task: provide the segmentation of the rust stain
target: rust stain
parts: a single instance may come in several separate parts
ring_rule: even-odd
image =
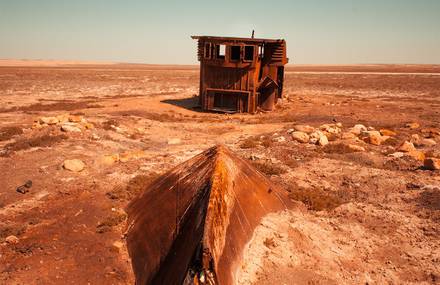
[[[127,244],[136,278],[136,284],[181,284],[187,277],[209,279],[212,284],[235,284],[234,276],[241,260],[244,248],[251,238],[254,230],[266,214],[286,209],[290,202],[285,194],[248,163],[234,154],[224,146],[216,146],[179,165],[155,181],[139,196],[132,201],[127,208],[128,217]]]

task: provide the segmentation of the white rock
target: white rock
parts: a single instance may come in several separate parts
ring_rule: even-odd
[[[172,139],[168,139],[167,143],[169,144],[167,145],[176,145],[181,143],[181,139],[179,138],[170,138]]]
[[[304,143],[310,142],[309,141],[309,136],[304,132],[296,131],[291,134],[292,135],[292,139],[299,142]]]
[[[314,131],[316,129],[311,126],[305,125],[297,125],[293,126],[294,130],[300,132],[302,132],[308,134]]]
[[[272,139],[272,141],[282,143],[280,142],[285,142],[286,140],[284,136],[279,136],[281,137],[276,137]]]
[[[323,146],[327,145],[329,143],[328,140],[327,136],[326,135],[322,135],[319,139],[317,143],[319,144],[317,145]]]
[[[66,124],[68,123],[61,125],[61,130],[65,132],[81,132],[81,129],[80,128],[75,125],[77,124]]]
[[[38,119],[41,124],[53,125],[59,123],[59,122],[58,118],[54,117],[42,117]]]
[[[63,164],[63,168],[74,172],[78,172],[82,171],[85,167],[85,165],[83,161],[78,159],[72,159],[70,160],[65,160]]]
[[[356,135],[360,135],[361,133],[361,132],[369,130],[363,125],[361,124],[357,124],[349,130],[352,133]]]
[[[5,239],[5,241],[9,244],[16,244],[20,241],[19,240],[16,236],[12,235],[8,236]]]

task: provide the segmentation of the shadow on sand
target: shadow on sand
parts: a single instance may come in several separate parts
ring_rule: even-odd
[[[193,111],[202,112],[203,112],[199,104],[198,97],[199,96],[193,96],[191,97],[179,99],[170,99],[162,100],[161,102],[173,105]]]

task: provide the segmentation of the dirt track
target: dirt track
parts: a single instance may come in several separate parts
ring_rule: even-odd
[[[252,115],[230,115],[203,113],[195,107],[198,88],[198,70],[194,68],[101,65],[94,66],[34,67],[0,67],[0,271],[0,284],[133,284],[133,277],[123,238],[125,215],[122,210],[130,199],[159,174],[215,144],[222,142],[245,158],[251,159],[256,166],[289,191],[292,198],[303,203],[293,210],[267,216],[253,236],[239,273],[244,284],[385,284],[414,283],[436,284],[440,283],[440,176],[438,171],[423,170],[422,162],[408,157],[394,158],[389,156],[403,142],[415,134],[431,137],[437,145],[417,147],[428,156],[440,156],[440,75],[412,73],[421,72],[437,73],[437,67],[411,67],[399,66],[374,68],[348,67],[341,69],[321,68],[316,71],[336,71],[341,73],[299,73],[294,69],[286,71],[285,100],[275,112]],[[333,137],[328,147],[295,143],[287,132],[295,124],[307,124],[315,127],[336,122],[342,123],[344,133],[356,123],[397,132],[393,144],[377,146],[355,140],[366,151],[352,152],[341,146],[345,141]],[[33,122],[44,116],[59,116],[73,114],[83,118],[80,132],[62,132],[59,124],[36,126]],[[84,161],[86,169],[77,173],[63,169],[63,160],[75,158]],[[29,179],[33,186],[23,195],[15,190]],[[10,235],[18,237],[18,243],[4,241]],[[416,121],[421,127],[411,129],[405,125]],[[374,72],[407,72],[411,74],[376,74]],[[286,141],[272,141],[282,135]],[[430,128],[434,131],[428,134],[422,130]],[[344,74],[352,71],[369,73]]]

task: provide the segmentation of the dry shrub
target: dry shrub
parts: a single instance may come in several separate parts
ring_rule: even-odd
[[[106,194],[107,197],[113,200],[117,200],[128,201],[132,199],[140,193],[146,190],[151,183],[159,176],[157,173],[152,173],[148,175],[138,175],[131,179],[126,186],[118,185],[108,192]]]
[[[104,121],[101,125],[101,127],[105,130],[113,130],[113,126],[117,127],[118,125],[119,127],[120,123],[114,119],[110,119],[106,121]]]
[[[14,136],[18,135],[23,134],[23,133],[22,129],[18,127],[13,126],[11,127],[4,127],[0,129],[0,141],[3,141],[11,139]]]
[[[50,104],[44,104],[38,103],[32,104],[28,106],[14,107],[7,109],[1,109],[0,112],[14,112],[21,111],[25,112],[48,111],[69,111],[81,109],[92,108],[100,108],[104,106],[92,103],[96,101],[91,101],[75,102],[66,100]]]
[[[0,224],[0,239],[6,238],[7,237],[11,235],[18,236],[20,236],[27,231],[27,225],[25,224],[11,224],[13,225]]]
[[[53,136],[51,135],[46,134],[41,136],[28,139],[22,139],[12,143],[6,144],[4,148],[5,150],[3,156],[5,156],[9,155],[12,151],[16,151],[29,149],[35,147],[49,147],[64,140],[68,138],[65,134]]]
[[[252,165],[256,168],[261,172],[267,175],[278,175],[283,174],[287,172],[284,168],[276,164],[274,164],[268,161],[263,161],[265,162],[252,162]]]
[[[273,142],[271,138],[269,137],[264,137],[261,143],[265,148],[268,148],[272,146],[273,144]]]
[[[348,145],[341,143],[337,143],[335,144],[329,144],[323,147],[322,150],[326,153],[343,154],[347,153],[351,153],[356,152],[355,150],[351,149]]]
[[[155,121],[164,122],[184,122],[193,119],[186,119],[182,116],[178,114],[158,113],[154,113],[146,111],[138,110],[132,110],[128,111],[118,112],[114,113],[116,114],[124,116],[135,116],[144,118]]]
[[[240,148],[244,149],[248,149],[257,147],[259,145],[259,141],[255,138],[251,137],[246,139],[240,144]]]
[[[308,188],[300,187],[294,184],[288,186],[289,198],[304,203],[309,210],[318,211],[327,210],[331,210],[343,204],[348,202],[348,198],[344,194],[344,192],[331,192],[316,188]]]
[[[108,216],[102,221],[98,223],[96,230],[97,233],[103,233],[108,232],[110,231],[112,227],[116,226],[123,222],[126,218],[127,216],[125,212],[120,211],[118,212],[114,212],[110,215]]]

